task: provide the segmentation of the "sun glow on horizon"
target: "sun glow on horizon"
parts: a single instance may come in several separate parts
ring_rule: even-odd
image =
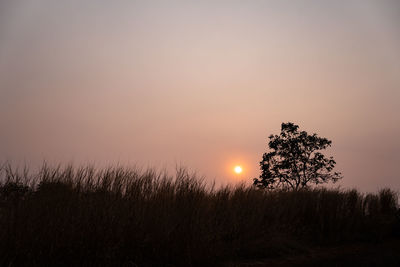
[[[234,168],[234,172],[237,174],[241,174],[243,170],[241,166],[237,165],[239,166],[235,166]]]

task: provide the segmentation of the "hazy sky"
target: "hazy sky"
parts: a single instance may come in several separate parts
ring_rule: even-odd
[[[0,0],[0,159],[37,165],[44,160],[52,162],[64,162],[153,166],[170,169],[177,164],[182,164],[218,182],[231,182],[258,176],[261,157],[267,146],[267,136],[280,131],[281,122],[293,121],[302,129],[331,139],[334,146],[326,153],[335,156],[338,170],[345,176],[340,185],[371,191],[387,186],[400,190],[400,22],[400,1],[366,0],[320,1],[110,1]],[[240,178],[231,172],[235,163],[245,166]]]

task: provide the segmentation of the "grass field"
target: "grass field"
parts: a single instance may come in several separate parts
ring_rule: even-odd
[[[218,188],[209,185],[183,169],[179,169],[174,176],[152,170],[143,171],[119,167],[96,169],[92,167],[43,167],[36,174],[27,170],[16,170],[4,164],[0,171],[0,266],[197,266],[230,265],[256,266],[254,259],[264,259],[264,263],[294,258],[298,255],[307,255],[316,248],[332,248],[360,244],[371,247],[395,239],[399,234],[399,226],[397,194],[389,189],[385,189],[375,194],[363,194],[354,190],[307,189],[295,192],[275,191],[265,191],[242,185]],[[389,263],[398,263],[399,258],[392,258]]]

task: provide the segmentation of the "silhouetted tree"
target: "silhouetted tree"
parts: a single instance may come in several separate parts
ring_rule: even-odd
[[[341,173],[332,171],[336,163],[332,157],[328,158],[318,151],[325,149],[331,145],[331,141],[325,138],[318,137],[315,133],[311,135],[304,131],[298,131],[299,126],[289,122],[287,123],[282,123],[280,135],[270,135],[268,144],[271,151],[263,154],[262,160],[260,163],[261,174],[259,178],[254,178],[254,185],[263,188],[271,189],[280,188],[297,190],[306,186],[310,183],[319,184],[331,181],[335,182],[342,178]]]

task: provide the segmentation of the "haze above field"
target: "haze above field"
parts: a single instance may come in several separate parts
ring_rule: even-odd
[[[266,147],[268,135],[279,132],[281,122],[291,121],[310,133],[315,132],[334,141],[330,151],[338,163],[336,169],[345,175],[340,185],[371,191],[387,186],[400,190],[398,166],[400,162],[400,1],[93,1],[10,1],[0,1],[0,159],[37,165],[45,159],[51,162],[95,163],[102,165],[119,163],[173,169],[176,163],[195,169],[200,174],[223,183],[259,176],[258,164]],[[233,172],[235,165],[243,166],[240,175]]]

